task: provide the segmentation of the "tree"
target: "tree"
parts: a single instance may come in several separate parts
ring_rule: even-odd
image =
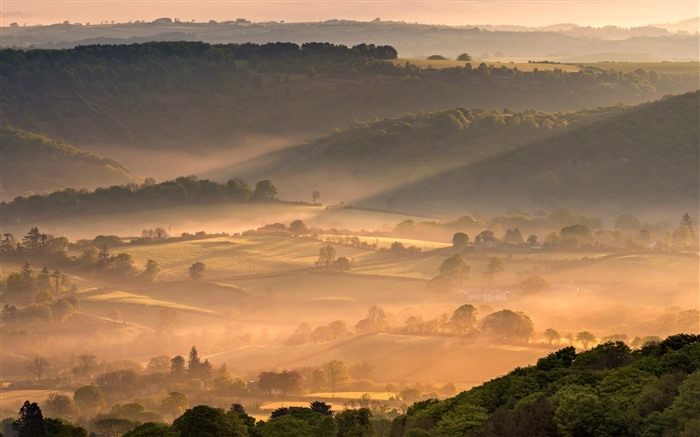
[[[77,366],[73,369],[73,373],[79,375],[88,375],[92,373],[96,369],[98,365],[97,358],[95,355],[87,354],[82,354],[77,357]]]
[[[566,236],[575,236],[580,237],[584,241],[589,241],[593,238],[590,230],[587,226],[579,224],[572,224],[574,225],[567,226],[561,229],[560,234],[562,238]]]
[[[533,234],[529,236],[526,241],[531,245],[529,246],[538,246],[538,236]]]
[[[262,180],[257,182],[252,197],[255,200],[262,201],[271,200],[275,199],[278,193],[277,189],[270,180]]]
[[[482,330],[486,333],[498,339],[508,342],[527,343],[531,334],[534,332],[534,326],[532,320],[525,314],[521,312],[516,312],[505,309],[488,315],[482,322]]]
[[[693,221],[688,213],[684,213],[682,217],[681,222],[680,224],[687,227],[690,232],[691,236],[695,236],[694,235]]]
[[[471,268],[465,261],[461,254],[455,254],[452,256],[444,260],[439,269],[440,275],[446,278],[452,284],[461,285],[463,281],[469,279],[471,274]]]
[[[337,436],[342,437],[369,436],[372,435],[372,421],[371,423],[372,414],[370,410],[366,408],[355,409],[347,409],[336,414],[335,419],[338,431]]]
[[[197,349],[193,345],[189,353],[188,365],[187,372],[189,377],[194,378],[199,377],[200,369],[202,365],[201,359],[199,358]]]
[[[87,416],[92,415],[106,405],[104,395],[101,389],[95,385],[89,385],[78,388],[74,393],[74,401],[83,414]]]
[[[547,343],[551,346],[554,341],[560,342],[561,338],[560,334],[555,330],[551,328],[549,328],[544,331],[544,335],[546,339],[547,339],[549,343]]]
[[[170,360],[171,364],[170,363],[171,375],[174,379],[179,380],[183,379],[186,373],[185,364],[185,359],[181,355],[177,355]]]
[[[46,417],[72,419],[78,416],[79,412],[77,407],[71,398],[65,394],[57,393],[49,393],[47,400],[42,403],[43,411]]]
[[[196,281],[203,281],[205,276],[205,267],[204,263],[198,261],[192,264],[188,271],[189,277],[190,275],[191,280]]]
[[[239,418],[235,415],[227,415],[223,409],[200,405],[187,410],[179,417],[173,421],[172,428],[182,436],[215,437],[229,437],[248,436],[248,431]]]
[[[582,331],[577,334],[576,335],[575,340],[583,344],[584,349],[588,349],[588,346],[592,343],[594,343],[596,339],[595,335],[588,331]]]
[[[341,272],[351,271],[352,265],[349,259],[345,257],[340,257],[336,259],[337,260],[333,263],[333,267],[337,270]]]
[[[536,294],[543,291],[547,290],[549,287],[549,283],[545,279],[540,276],[532,276],[523,280],[520,285],[521,290],[526,294]]]
[[[332,397],[334,398],[334,394],[338,388],[344,387],[350,381],[350,374],[344,362],[339,360],[331,360],[324,365],[323,368],[331,390]]]
[[[446,58],[444,56],[440,55],[431,55],[427,57],[427,60],[446,60]]]
[[[306,226],[302,220],[295,220],[290,223],[289,227],[289,231],[295,236],[307,234],[308,230]]]
[[[312,191],[311,195],[312,201],[313,204],[317,204],[318,199],[322,196],[321,195],[319,191]]]
[[[460,232],[456,232],[458,233],[453,234],[452,241],[453,248],[457,250],[463,250],[467,245],[469,241],[469,237],[466,233]]]
[[[181,415],[187,408],[189,403],[187,396],[181,393],[177,392],[170,392],[167,397],[162,400],[161,403],[160,411],[164,414],[168,415],[172,417],[177,417]]]
[[[469,54],[465,53],[461,53],[457,58],[458,61],[472,61],[472,57]]]
[[[475,244],[482,246],[489,246],[495,244],[497,240],[493,231],[489,230],[485,230],[476,236],[475,240]]]
[[[492,281],[495,276],[500,274],[505,271],[504,263],[501,259],[496,257],[492,257],[488,263],[484,272],[483,273],[489,280],[489,289],[492,285]]]
[[[308,404],[311,409],[311,410],[317,413],[321,414],[325,416],[333,416],[333,412],[330,405],[322,401],[315,401]]]
[[[36,376],[38,381],[41,381],[42,377],[46,371],[50,366],[50,364],[48,360],[42,357],[36,357],[27,363],[27,369]]]
[[[30,403],[29,401],[25,401],[19,412],[19,418],[12,424],[12,428],[17,437],[42,437],[47,435],[43,415],[37,403]]]
[[[456,334],[462,335],[467,334],[475,328],[477,323],[477,311],[475,307],[469,304],[465,304],[455,310],[450,320],[450,326],[453,332]]]
[[[319,254],[318,260],[316,262],[316,267],[323,267],[327,270],[330,270],[331,267],[336,258],[336,253],[334,248],[329,244],[320,249]]]
[[[359,321],[355,326],[356,330],[362,333],[367,332],[374,332],[381,331],[387,327],[387,317],[384,308],[376,305],[369,306],[367,317]]]
[[[524,240],[519,228],[509,229],[507,230],[504,238],[504,242],[508,244],[514,245],[523,244]]]
[[[144,280],[151,282],[156,280],[156,276],[161,272],[160,266],[158,262],[148,258],[143,275]]]
[[[164,355],[160,355],[150,359],[146,367],[150,371],[162,372],[166,371],[170,368],[171,360],[170,356]]]

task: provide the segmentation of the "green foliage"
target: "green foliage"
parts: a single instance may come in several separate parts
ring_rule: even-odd
[[[449,435],[567,436],[692,435],[697,426],[700,372],[696,370],[688,376],[684,371],[672,366],[662,371],[661,361],[679,353],[686,355],[689,363],[700,366],[700,357],[693,348],[700,345],[700,336],[680,334],[632,352],[623,342],[608,342],[576,355],[574,347],[567,347],[538,360],[536,366],[515,369],[510,373],[443,401],[432,400],[417,402],[393,422],[392,436]]]
[[[486,316],[482,322],[482,328],[483,332],[497,339],[508,342],[527,343],[534,330],[534,326],[532,320],[525,314],[521,312],[515,312],[505,309]]]
[[[442,262],[439,268],[440,276],[445,277],[452,285],[461,285],[464,281],[469,279],[471,274],[471,268],[465,261],[461,254],[454,254]]]
[[[9,203],[1,203],[3,215],[21,221],[26,218],[71,216],[78,214],[103,213],[137,209],[145,209],[177,205],[204,203],[245,202],[252,200],[263,201],[274,200],[277,193],[275,186],[268,180],[258,182],[255,193],[240,180],[233,179],[224,184],[205,179],[199,179],[194,176],[187,176],[156,184],[148,179],[140,186],[135,184],[111,186],[107,188],[98,188],[93,191],[82,189],[78,190],[70,188],[44,195],[19,196]],[[104,246],[114,240],[95,242]],[[155,234],[163,237],[165,231],[161,229]]]
[[[248,435],[248,429],[236,415],[227,415],[223,409],[216,408],[200,405],[186,411],[184,414],[173,421],[172,427],[180,436],[217,437],[242,437]]]

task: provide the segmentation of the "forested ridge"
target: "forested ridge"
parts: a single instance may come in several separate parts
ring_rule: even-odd
[[[669,93],[678,93],[696,89],[698,80],[690,75],[659,74],[642,70],[623,72],[586,68],[570,73],[560,70],[525,72],[515,69],[468,65],[440,70],[418,68],[412,65],[396,65],[385,60],[397,57],[393,47],[362,44],[350,47],[325,43],[211,44],[196,42],[151,42],[131,45],[93,45],[61,50],[2,50],[1,106],[6,120],[19,127],[71,142],[79,146],[96,142],[152,148],[169,147],[196,150],[206,147],[221,147],[222,142],[254,133],[279,134],[302,132],[317,135],[333,127],[343,128],[355,120],[367,120],[375,116],[398,116],[408,111],[435,110],[461,106],[521,110],[532,107],[542,110],[572,110],[584,105],[593,106],[640,102]]]
[[[700,433],[700,335],[678,334],[659,342],[652,342],[633,352],[624,342],[606,342],[587,351],[578,352],[572,347],[567,347],[538,360],[536,365],[518,369],[444,401],[428,400],[416,403],[402,416],[394,420],[391,435],[396,436],[661,436],[692,436]]]
[[[399,208],[447,206],[478,202],[482,205],[508,201],[515,207],[537,204],[547,206],[614,202],[662,205],[697,204],[698,190],[698,91],[634,107],[621,106],[568,113],[521,112],[459,108],[447,111],[409,115],[400,118],[356,124],[349,129],[308,144],[280,151],[233,168],[245,177],[269,177],[274,174],[275,180],[285,187],[302,186],[324,174],[326,192],[333,192],[341,197],[350,196],[353,188],[343,176],[351,176],[381,189],[363,202],[368,205],[383,206],[388,198]],[[403,181],[399,187],[391,184],[397,180]]]
[[[146,178],[142,184],[132,183],[102,187],[93,190],[69,188],[52,192],[48,194],[36,194],[28,196],[19,196],[9,203],[4,202],[0,203],[0,211],[5,219],[17,221],[31,221],[39,218],[69,216],[140,210],[171,206],[210,203],[236,203],[277,201],[277,189],[270,180],[258,181],[253,189],[241,179],[231,178],[225,184],[207,179],[199,179],[194,176],[184,176],[157,184],[152,178]]]
[[[135,182],[140,179],[114,160],[83,151],[71,145],[4,124],[0,129],[0,151],[3,160],[2,173],[2,198],[13,197],[20,193],[53,191],[59,188],[76,187],[93,188],[104,185],[117,185]]]

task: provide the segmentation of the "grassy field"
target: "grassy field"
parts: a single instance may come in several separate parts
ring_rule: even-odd
[[[112,251],[130,253],[141,269],[147,259],[159,260],[163,274],[156,283],[103,281],[97,276],[72,277],[82,295],[80,312],[59,329],[72,337],[87,335],[78,353],[89,350],[105,356],[143,360],[160,353],[184,353],[194,343],[215,366],[224,362],[235,375],[254,375],[263,370],[316,366],[336,358],[349,364],[366,359],[376,364],[374,379],[379,382],[453,382],[464,389],[518,366],[527,365],[549,351],[541,334],[547,328],[555,328],[563,335],[589,330],[599,337],[620,333],[633,336],[659,334],[659,317],[697,306],[698,256],[644,252],[605,253],[601,252],[469,252],[464,255],[472,274],[459,291],[489,291],[489,280],[483,273],[491,256],[503,259],[505,271],[493,279],[492,290],[518,292],[523,278],[541,274],[550,284],[550,289],[536,296],[519,296],[503,302],[477,302],[458,292],[438,298],[427,291],[426,281],[438,274],[441,262],[453,253],[444,243],[390,238],[362,237],[383,246],[395,241],[420,247],[432,245],[443,247],[412,256],[392,257],[389,253],[355,248],[334,244],[337,254],[355,260],[353,271],[342,273],[314,268],[320,248],[327,244],[313,239],[256,235],[119,247]],[[474,304],[480,318],[501,309],[525,312],[534,322],[535,332],[529,345],[517,346],[469,340],[447,335],[401,335],[401,328],[408,317],[417,316],[427,320],[451,316],[455,309],[466,303]],[[302,322],[313,328],[343,319],[352,335],[337,340],[291,346],[283,343]],[[356,335],[354,328],[373,304],[384,308],[393,331],[379,334]],[[173,339],[166,341],[156,335],[162,309],[175,309],[180,316]],[[187,270],[194,261],[205,262],[207,281],[197,282],[187,279]]]
[[[532,71],[536,68],[541,71],[559,69],[568,72],[577,72],[581,68],[575,65],[563,64],[539,63],[530,63],[526,61],[522,62],[496,62],[485,60],[469,61],[473,68],[477,68],[482,63],[497,68],[505,67],[509,69],[516,68],[521,71]],[[403,65],[408,62],[421,68],[428,68],[439,69],[459,67],[464,67],[467,62],[454,60],[438,60],[416,59],[408,59],[402,58],[391,61],[398,65]]]
[[[557,69],[567,72],[578,72],[582,66],[606,70],[630,72],[640,69],[648,71],[655,71],[661,74],[683,74],[700,75],[700,64],[696,62],[588,62],[581,63],[569,62],[553,63],[529,62],[525,59],[511,61],[469,61],[474,69],[482,63],[497,68],[505,67],[511,69],[516,68],[521,71],[532,71],[536,68],[540,71],[545,71]],[[392,61],[398,65],[403,65],[408,62],[421,68],[430,68],[437,69],[463,67],[467,62],[452,60],[407,59],[403,58]]]

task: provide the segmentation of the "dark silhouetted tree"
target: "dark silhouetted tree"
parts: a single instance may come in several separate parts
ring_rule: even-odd
[[[457,285],[461,285],[463,281],[469,279],[471,274],[471,267],[465,263],[463,256],[459,254],[454,254],[454,255],[444,260],[441,264],[439,269],[440,275],[446,278],[452,284]]]
[[[192,264],[188,271],[191,280],[196,281],[203,281],[205,277],[205,272],[206,268],[204,263],[198,261]]]
[[[43,437],[47,435],[43,416],[37,403],[30,403],[29,401],[25,401],[19,412],[19,418],[12,425],[13,430],[16,434],[17,437]]]

